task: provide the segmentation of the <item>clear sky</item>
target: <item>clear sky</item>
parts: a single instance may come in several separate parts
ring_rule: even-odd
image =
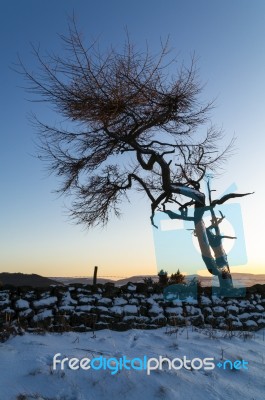
[[[123,217],[118,220],[112,220],[107,228],[87,231],[67,220],[63,198],[58,198],[52,191],[58,186],[55,177],[48,177],[43,165],[35,157],[34,139],[35,133],[26,116],[31,111],[37,112],[40,118],[49,122],[59,120],[45,104],[37,105],[27,101],[21,77],[10,68],[19,54],[28,67],[34,71],[36,64],[31,52],[30,42],[41,47],[43,51],[61,51],[59,35],[67,32],[67,17],[74,9],[78,25],[87,39],[99,37],[103,45],[121,45],[124,37],[124,28],[127,27],[133,41],[140,47],[147,41],[153,51],[157,50],[161,39],[165,39],[169,34],[171,46],[182,62],[188,62],[193,51],[197,55],[201,81],[206,84],[202,98],[210,100],[217,97],[216,106],[212,113],[212,121],[224,129],[227,143],[234,133],[237,137],[235,155],[227,162],[226,171],[214,184],[221,195],[231,184],[236,184],[239,192],[256,191],[253,195],[240,200],[243,218],[248,263],[234,271],[265,273],[263,200],[265,196],[264,182],[265,114],[265,2],[261,0],[250,1],[242,0],[163,0],[106,1],[76,0],[23,0],[19,1],[3,0],[1,4],[0,24],[1,44],[0,86],[1,90],[0,203],[0,271],[36,273],[46,276],[80,276],[91,275],[95,264],[99,266],[99,275],[120,277],[141,274],[156,274],[157,270],[152,229],[150,225],[148,200],[138,195],[131,196],[132,203],[123,205]],[[179,258],[176,262],[176,268],[184,269]],[[202,267],[198,255],[198,270]]]

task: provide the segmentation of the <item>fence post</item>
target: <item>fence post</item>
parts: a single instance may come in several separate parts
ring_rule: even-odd
[[[93,285],[96,285],[97,281],[97,274],[98,268],[96,265],[94,268],[93,283]]]

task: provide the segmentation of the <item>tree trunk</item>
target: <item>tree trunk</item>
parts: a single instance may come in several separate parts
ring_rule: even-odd
[[[195,229],[195,233],[197,237],[203,260],[209,272],[214,275],[218,277],[221,293],[224,294],[233,288],[233,284],[226,253],[222,245],[222,239],[218,226],[216,231],[216,235],[213,234],[210,229],[206,229],[205,224],[203,218],[204,212],[204,208],[198,202],[195,205],[194,219]],[[214,256],[212,254],[211,249],[213,250]]]

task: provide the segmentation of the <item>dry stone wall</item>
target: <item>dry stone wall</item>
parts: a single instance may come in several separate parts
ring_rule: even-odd
[[[153,329],[165,326],[180,326],[191,325],[199,327],[210,326],[214,328],[232,330],[256,330],[265,327],[265,295],[254,293],[243,299],[223,298],[207,295],[202,293],[197,300],[189,297],[184,300],[166,301],[158,287],[149,287],[144,283],[134,284],[130,283],[122,287],[116,287],[110,284],[92,286],[88,285],[56,286],[46,289],[18,288],[5,288],[0,291],[0,331],[3,337],[7,331],[16,333],[26,331],[49,331],[53,332],[76,331],[81,332],[108,329],[123,331],[134,328],[145,329]]]

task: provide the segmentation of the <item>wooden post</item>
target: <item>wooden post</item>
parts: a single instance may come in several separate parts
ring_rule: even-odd
[[[96,265],[94,268],[93,283],[93,285],[96,285],[97,281],[97,274],[98,268]]]

